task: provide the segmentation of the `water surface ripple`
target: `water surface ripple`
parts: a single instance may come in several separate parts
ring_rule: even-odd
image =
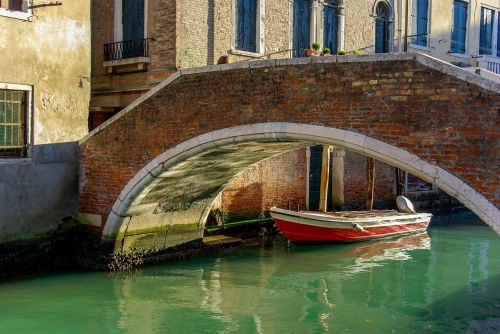
[[[368,243],[287,247],[282,239],[267,240],[265,244],[229,251],[221,255],[145,268],[129,273],[114,274],[98,273],[70,273],[9,283],[0,285],[0,333],[283,333],[500,333],[500,238],[487,227],[473,224],[456,224],[471,221],[470,216],[452,215],[450,225],[434,224],[428,233]]]

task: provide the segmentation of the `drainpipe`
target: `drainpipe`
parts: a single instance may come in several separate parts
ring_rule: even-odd
[[[406,0],[405,11],[405,29],[403,45],[404,45],[404,52],[407,52],[408,50],[408,14],[409,0]]]
[[[339,51],[344,50],[344,46],[345,26],[345,9],[344,0],[339,0],[338,3],[338,19],[337,40],[337,51]]]
[[[402,42],[402,0],[398,0],[398,52],[401,53],[402,53],[403,49]]]

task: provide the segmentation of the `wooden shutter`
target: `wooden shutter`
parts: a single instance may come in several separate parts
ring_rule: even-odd
[[[462,1],[454,0],[454,23],[452,31],[452,40],[451,51],[459,53],[465,53],[465,47],[467,24],[467,3]]]
[[[236,3],[236,48],[240,50],[255,52],[257,51],[256,47],[256,43],[257,35],[256,37],[257,11],[257,0],[237,0]]]
[[[337,51],[337,41],[338,21],[337,9],[332,6],[325,5],[323,9],[323,21],[324,19],[323,28],[323,34],[324,38],[323,43],[324,47],[330,48],[332,54],[335,54]]]
[[[480,33],[480,46],[479,53],[481,54],[492,55],[493,29],[493,17],[494,13],[493,10],[482,7],[481,10]]]
[[[497,53],[496,51],[497,57],[500,57],[500,12],[498,12],[497,21]]]
[[[416,40],[418,45],[427,46],[427,36],[421,36],[428,33],[428,0],[418,0],[417,5],[417,36]]]
[[[294,48],[293,55],[295,57],[301,57],[305,55],[304,50],[310,48],[310,23],[311,5],[310,1],[306,0],[294,0],[293,5],[293,50]]]

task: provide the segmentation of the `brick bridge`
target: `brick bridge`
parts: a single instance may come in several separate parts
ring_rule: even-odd
[[[202,238],[204,225],[214,199],[234,176],[260,160],[290,150],[315,144],[330,144],[364,154],[400,168],[435,184],[476,213],[500,234],[499,131],[500,85],[422,54],[409,53],[393,55],[339,56],[245,62],[181,70],[85,137],[80,141],[80,217],[102,227],[104,241],[115,242],[115,249],[160,249]]]

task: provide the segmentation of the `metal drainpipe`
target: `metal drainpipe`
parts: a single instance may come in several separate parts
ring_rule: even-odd
[[[339,0],[338,3],[338,16],[337,47],[337,51],[339,51],[344,50],[344,46],[345,26],[345,9],[344,0]]]
[[[408,50],[408,14],[409,0],[406,0],[405,13],[405,26],[404,43],[404,52],[407,52]]]
[[[402,0],[398,0],[398,51],[400,54],[403,50],[402,41],[402,32],[403,34],[402,27]]]

